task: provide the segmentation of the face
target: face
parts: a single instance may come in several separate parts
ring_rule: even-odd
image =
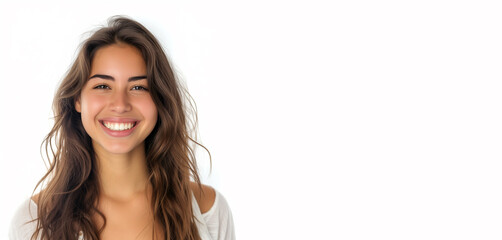
[[[144,139],[152,132],[157,120],[157,109],[151,97],[146,76],[146,65],[139,50],[128,44],[119,43],[103,47],[97,50],[93,59],[89,78],[81,93],[80,97],[75,104],[76,110],[81,113],[82,123],[87,133],[92,139],[94,148],[97,153],[104,152],[114,154],[125,154],[144,149]]]

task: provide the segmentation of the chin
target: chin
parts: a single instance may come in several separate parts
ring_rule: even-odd
[[[109,146],[111,147],[107,149],[108,151],[108,152],[116,154],[125,154],[133,152],[137,147],[136,148],[133,146],[127,146],[119,145],[117,146]]]
[[[141,149],[142,145],[133,145],[126,143],[110,143],[106,144],[99,144],[102,151],[103,151],[110,154],[128,154]]]

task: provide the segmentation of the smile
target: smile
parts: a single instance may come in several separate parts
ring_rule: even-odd
[[[109,122],[103,121],[102,124],[107,128],[114,131],[121,131],[128,130],[132,128],[136,125],[136,122],[121,123],[113,122]]]

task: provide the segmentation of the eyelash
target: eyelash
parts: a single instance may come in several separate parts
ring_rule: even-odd
[[[134,86],[133,85],[132,90],[141,90],[148,91],[148,89],[146,87],[137,85],[138,86]],[[110,89],[110,87],[106,85],[102,84],[96,86],[92,89]],[[139,89],[136,89],[137,88]]]

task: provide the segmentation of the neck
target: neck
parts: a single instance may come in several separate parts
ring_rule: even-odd
[[[123,201],[126,201],[135,197],[139,194],[146,194],[149,188],[148,174],[146,166],[146,162],[144,145],[140,145],[131,152],[122,154],[115,154],[104,151],[95,145],[95,149],[97,160],[101,192],[102,197]]]

